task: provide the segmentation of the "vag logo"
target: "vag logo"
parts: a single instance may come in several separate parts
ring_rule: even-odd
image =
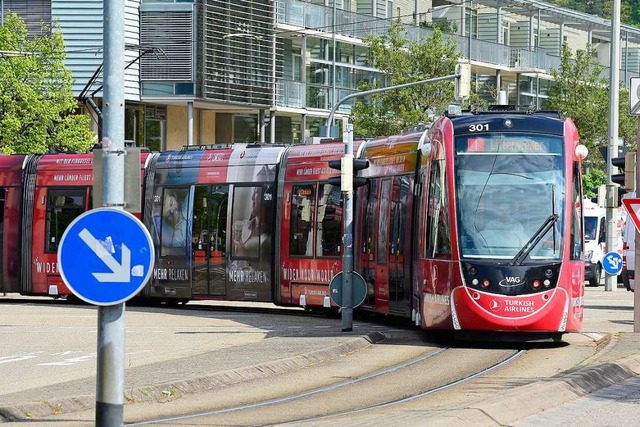
[[[519,285],[522,281],[522,278],[518,276],[507,276],[499,282],[499,285],[503,287],[510,287]]]

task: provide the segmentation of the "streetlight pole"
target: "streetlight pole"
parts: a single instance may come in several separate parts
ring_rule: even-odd
[[[612,159],[618,155],[618,118],[619,90],[619,74],[620,54],[619,49],[620,27],[620,0],[613,0],[611,33],[610,58],[610,80],[609,103],[608,148],[606,199],[605,213],[607,236],[606,237],[606,248],[608,252],[614,249],[616,242],[616,237],[617,230],[614,215],[614,211],[617,207],[617,192],[614,184],[612,180],[613,170]],[[605,291],[613,291],[617,286],[616,276],[605,272]]]

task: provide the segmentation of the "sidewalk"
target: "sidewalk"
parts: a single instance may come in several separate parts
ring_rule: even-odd
[[[159,361],[150,365],[127,368],[125,378],[125,390],[126,402],[150,402],[171,398],[173,393],[184,395],[210,390],[217,387],[288,372],[312,366],[370,346],[394,335],[394,339],[402,339],[402,332],[355,322],[352,334],[341,333],[335,319],[314,319],[314,327],[300,329],[285,323],[277,334],[273,325],[271,334],[256,334],[237,345],[231,344],[224,336],[237,334],[247,323],[233,325],[230,315],[225,319],[206,318],[208,322],[221,323],[216,339],[207,341],[213,347],[204,352],[182,360],[178,367],[174,360]],[[508,394],[486,400],[456,413],[457,422],[466,419],[476,425],[482,418],[505,425],[511,425],[518,420],[631,378],[640,375],[640,334],[633,333],[633,295],[622,288],[606,293],[602,287],[586,289],[584,333],[603,349],[572,372],[557,375],[552,378],[512,389]],[[39,419],[61,414],[92,410],[95,406],[95,378],[90,381],[85,378],[42,387],[37,390],[39,401],[33,402],[34,389],[0,396],[0,421]],[[429,419],[435,424],[447,425],[450,416],[435,417],[431,414]],[[426,418],[416,413],[417,425]],[[270,327],[260,324],[263,333]],[[530,405],[522,405],[522,402],[537,402]],[[203,371],[212,373],[202,376]]]

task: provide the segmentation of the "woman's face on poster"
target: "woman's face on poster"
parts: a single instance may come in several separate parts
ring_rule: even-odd
[[[171,224],[175,224],[179,222],[181,213],[179,203],[176,196],[173,193],[165,198],[164,207],[164,213],[165,217]]]

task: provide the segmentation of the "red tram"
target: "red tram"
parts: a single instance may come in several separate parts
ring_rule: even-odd
[[[50,154],[46,155],[30,155],[25,158],[22,174],[22,201],[20,211],[21,234],[20,239],[20,262],[21,270],[19,284],[19,293],[26,295],[38,295],[58,297],[70,294],[59,273],[57,258],[58,245],[63,234],[67,227],[76,217],[93,207],[93,154]],[[140,174],[144,174],[144,166],[148,153],[141,154]]]
[[[0,266],[0,293],[13,293],[20,292],[20,238],[21,228],[24,224],[20,220],[20,214],[22,195],[22,174],[23,166],[26,156],[22,155],[0,155],[0,162],[0,208],[0,258],[2,262]]]
[[[418,322],[425,328],[450,327],[455,330],[528,332],[557,337],[564,332],[579,331],[582,323],[584,287],[584,255],[582,197],[580,162],[586,155],[586,147],[579,145],[577,129],[570,119],[562,120],[557,113],[523,113],[490,112],[441,117],[431,128],[428,141],[431,160],[429,176],[420,209],[427,212],[426,246],[418,249],[415,283],[422,288]]]
[[[280,304],[297,305],[310,308],[317,307],[330,308],[331,304],[329,293],[329,285],[332,278],[342,270],[342,257],[343,215],[342,195],[339,188],[328,183],[330,177],[336,176],[336,171],[328,167],[328,161],[339,159],[344,153],[344,143],[331,142],[318,145],[293,146],[284,154],[278,184],[278,204],[275,236],[282,236],[276,241],[275,254],[275,301]]]
[[[368,289],[361,310],[409,318],[422,328],[467,331],[529,332],[553,337],[581,329],[584,291],[584,252],[580,161],[587,155],[572,121],[547,112],[487,111],[444,114],[427,129],[355,143],[356,157],[368,160],[369,166],[358,174],[367,183],[356,190],[354,205],[354,269],[364,277]],[[144,155],[141,165],[143,179],[143,221],[153,235],[157,260],[151,280],[139,298],[176,303],[197,299],[263,301],[314,308],[330,308],[329,282],[342,268],[343,205],[341,189],[328,183],[336,174],[327,163],[344,155],[344,144],[331,142],[304,146],[250,145],[238,144],[231,147],[192,148]],[[78,155],[0,156],[0,200],[2,204],[2,291],[33,295],[65,296],[68,292],[57,271],[55,251],[65,226],[91,206],[93,174],[92,154]]]

